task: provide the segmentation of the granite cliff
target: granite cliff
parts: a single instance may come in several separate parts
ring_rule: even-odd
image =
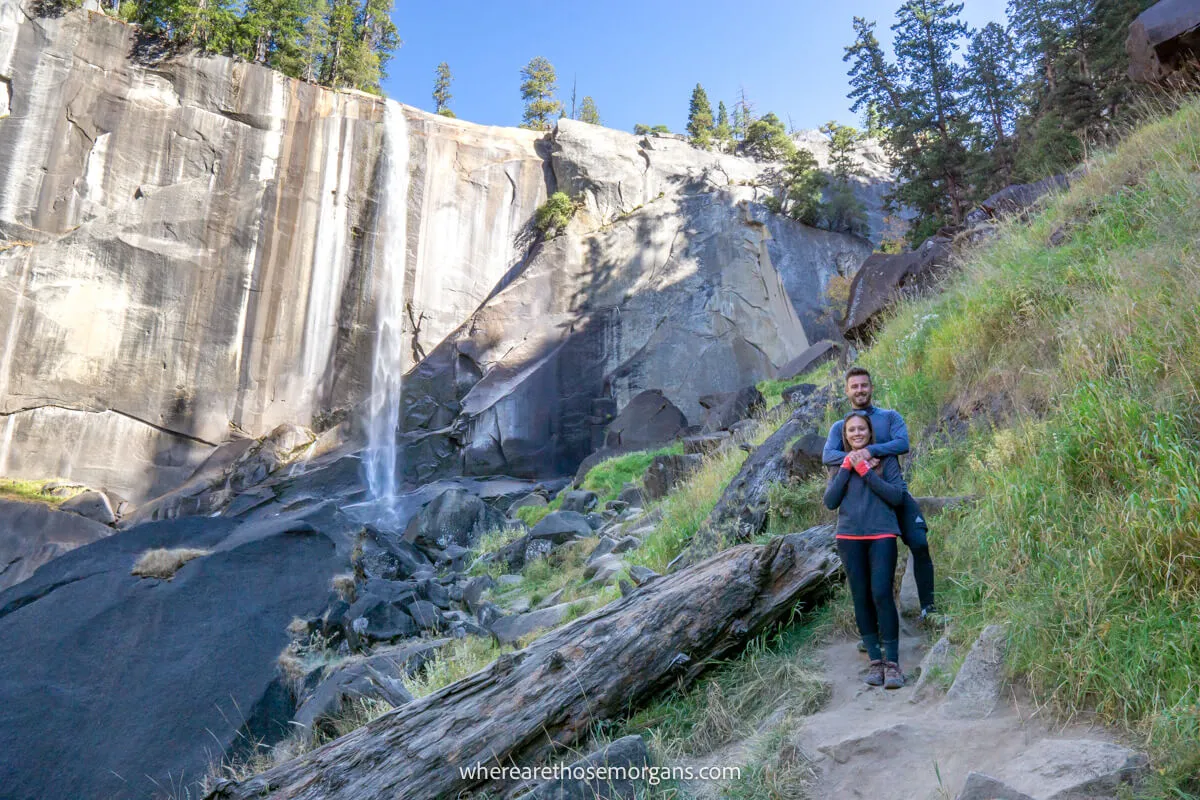
[[[686,412],[704,392],[731,390],[766,376],[813,340],[837,331],[822,294],[830,276],[852,273],[871,250],[865,241],[808,228],[764,211],[763,165],[733,156],[704,153],[674,138],[644,138],[565,120],[550,134],[470,124],[402,107],[408,141],[407,235],[397,242],[378,223],[384,100],[363,94],[331,91],[224,57],[155,57],[135,28],[87,11],[47,19],[9,2],[0,7],[0,75],[9,97],[0,127],[0,325],[6,333],[0,360],[0,474],[33,477],[60,475],[143,500],[182,482],[217,445],[239,435],[262,436],[283,421],[323,428],[354,413],[369,390],[381,269],[404,269],[405,340],[396,358],[409,365],[433,353],[427,376],[456,352],[457,380],[408,391],[406,426],[442,432],[427,472],[567,469],[588,447],[591,403],[618,407],[641,388],[661,388]],[[586,205],[564,235],[544,242],[530,225],[536,207],[558,188],[583,197]],[[568,339],[596,365],[573,391],[527,376],[547,373],[546,357]],[[503,440],[531,440],[561,431],[568,435],[548,453],[545,440],[502,456]],[[505,430],[513,414],[536,419],[536,430]],[[719,368],[695,369],[701,357]]]

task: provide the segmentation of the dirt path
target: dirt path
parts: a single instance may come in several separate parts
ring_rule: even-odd
[[[925,636],[910,627],[901,638],[901,663],[910,677],[907,687],[893,691],[869,687],[861,681],[868,662],[853,640],[841,638],[820,648],[819,655],[833,696],[819,713],[802,718],[789,739],[811,758],[818,777],[810,795],[815,798],[869,798],[873,800],[987,800],[991,798],[1046,800],[1071,797],[1116,798],[1118,784],[1144,768],[1144,757],[1117,744],[1112,734],[1097,726],[1055,726],[1010,687],[997,684],[999,699],[989,712],[964,713],[946,700],[945,687],[929,686],[915,699],[915,671],[931,645]],[[702,760],[711,765],[745,764],[754,744],[770,732],[764,729],[750,739],[735,742]],[[682,788],[696,798],[718,798],[726,795],[720,786],[696,784]],[[980,774],[968,780],[973,771],[999,779],[990,785]]]

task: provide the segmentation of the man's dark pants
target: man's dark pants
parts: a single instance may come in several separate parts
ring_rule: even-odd
[[[912,496],[906,492],[903,506],[899,510],[899,518],[901,538],[912,554],[913,570],[921,608],[926,609],[934,606],[934,570],[927,539],[927,526],[918,504]]]

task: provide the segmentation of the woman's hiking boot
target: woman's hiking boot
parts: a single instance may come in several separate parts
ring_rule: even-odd
[[[870,663],[867,675],[864,680],[868,685],[875,686],[880,686],[885,684],[885,666],[883,660],[873,660]]]
[[[882,664],[883,679],[881,682],[885,689],[897,689],[902,688],[905,684],[904,676],[897,663],[888,661]]]
[[[867,646],[864,641],[860,639],[858,642],[857,647],[858,652],[866,654],[868,650]]]

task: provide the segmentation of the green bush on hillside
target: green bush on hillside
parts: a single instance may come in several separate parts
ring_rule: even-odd
[[[998,409],[995,427],[980,425],[969,436],[948,437],[914,463],[913,493],[982,495],[978,508],[935,521],[931,538],[944,580],[942,598],[965,636],[992,621],[1011,622],[1012,665],[1048,703],[1068,715],[1087,707],[1146,736],[1169,773],[1188,776],[1200,768],[1200,575],[1200,301],[1200,103],[1193,102],[1174,115],[1143,127],[1027,226],[1013,225],[965,266],[963,274],[939,297],[904,305],[861,360],[876,375],[877,391],[889,406],[904,410],[914,435],[937,423],[944,407]]]
[[[545,233],[552,231],[562,231],[570,221],[580,205],[564,192],[559,191],[552,194],[535,212],[534,224],[538,231]]]

